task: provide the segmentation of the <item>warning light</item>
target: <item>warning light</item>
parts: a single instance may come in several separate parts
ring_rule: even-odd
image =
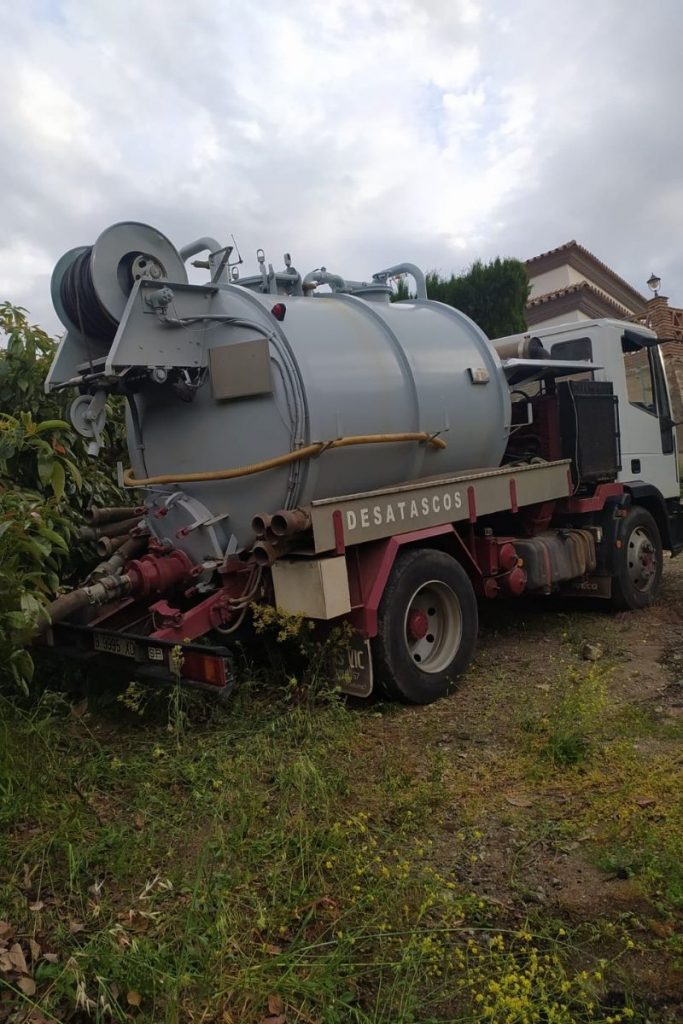
[[[281,303],[276,303],[271,310],[272,315],[280,322],[284,320],[286,313],[286,308],[285,304]]]

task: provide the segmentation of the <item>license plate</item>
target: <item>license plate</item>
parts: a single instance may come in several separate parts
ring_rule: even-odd
[[[102,652],[132,658],[136,657],[136,646],[134,641],[126,638],[96,633],[94,635],[94,650]]]

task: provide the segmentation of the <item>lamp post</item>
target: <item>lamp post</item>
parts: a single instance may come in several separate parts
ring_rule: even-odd
[[[661,286],[661,279],[656,275],[653,272],[647,282],[647,285],[650,290],[653,291],[655,299],[659,294],[659,290]]]

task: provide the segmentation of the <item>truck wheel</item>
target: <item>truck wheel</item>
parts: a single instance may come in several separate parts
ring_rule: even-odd
[[[478,629],[478,616],[476,598],[469,578],[458,562],[448,554],[426,548],[407,550],[397,556],[378,610],[378,634],[373,643],[373,663],[376,679],[389,697],[417,704],[428,704],[452,692],[457,679],[469,664],[475,647]]]
[[[649,606],[659,598],[661,591],[663,567],[662,542],[658,528],[651,514],[643,507],[633,506],[629,511],[624,522],[622,532],[622,547],[615,551],[615,570],[612,581],[612,606],[618,609],[641,609]]]

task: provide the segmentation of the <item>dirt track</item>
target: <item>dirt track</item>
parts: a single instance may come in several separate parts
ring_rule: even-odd
[[[482,621],[478,656],[456,695],[427,708],[402,710],[376,721],[369,731],[382,748],[420,774],[436,750],[444,756],[444,805],[435,816],[433,836],[438,857],[452,865],[454,834],[466,824],[479,838],[476,860],[458,865],[470,885],[518,921],[537,911],[589,928],[629,920],[651,949],[626,965],[633,984],[647,993],[667,1021],[683,1019],[683,972],[679,954],[667,944],[683,920],[653,883],[649,888],[634,869],[608,863],[624,843],[637,849],[637,835],[663,827],[681,789],[657,790],[663,776],[681,778],[681,729],[683,710],[683,561],[666,561],[663,601],[645,612],[614,614],[578,603],[552,605],[543,601],[489,606]],[[545,771],[537,731],[552,728],[566,689],[592,677],[604,680],[606,706],[586,707],[585,718],[593,752],[583,763]],[[600,644],[603,654],[595,664],[583,659],[583,647],[587,641]]]

